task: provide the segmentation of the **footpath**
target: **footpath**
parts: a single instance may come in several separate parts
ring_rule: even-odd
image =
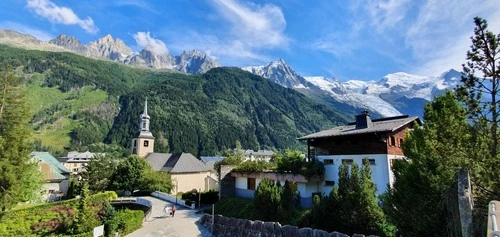
[[[177,209],[174,217],[169,216],[165,218],[163,209],[168,205],[170,206],[176,204],[169,202],[153,197],[142,197],[152,202],[152,210],[146,217],[141,228],[127,235],[127,237],[210,237],[211,233],[201,225],[195,223],[203,214],[199,214],[194,210],[184,207],[180,205],[176,205]]]

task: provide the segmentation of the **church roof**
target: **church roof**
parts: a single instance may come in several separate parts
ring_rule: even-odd
[[[210,168],[190,153],[149,153],[145,158],[145,159],[155,171],[163,171],[173,173],[190,173],[208,171],[210,170]]]
[[[344,126],[339,126],[331,129],[325,130],[298,138],[300,140],[304,140],[317,138],[328,137],[335,137],[352,135],[363,134],[375,133],[388,132],[393,132],[415,121],[420,124],[421,123],[418,117],[411,117],[406,115],[400,116],[373,120],[372,125],[368,127],[364,128],[356,128],[356,124],[352,123],[348,125]]]

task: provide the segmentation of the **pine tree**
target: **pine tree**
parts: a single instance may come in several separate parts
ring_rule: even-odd
[[[90,198],[89,193],[88,184],[84,183],[82,189],[82,190],[78,204],[78,212],[76,215],[70,228],[70,232],[74,234],[84,233],[91,231],[94,227],[98,226],[99,222],[93,215],[92,207],[90,205]]]
[[[423,128],[417,127],[409,133],[403,145],[403,150],[408,159],[394,162],[393,169],[395,180],[392,188],[382,198],[384,211],[391,220],[405,236],[448,236],[446,229],[447,218],[446,213],[442,204],[452,183],[458,168],[467,167],[470,148],[470,131],[471,127],[466,121],[466,111],[456,99],[452,91],[447,91],[444,95],[436,96],[433,101],[427,104],[424,109],[424,123]]]
[[[6,70],[0,71],[0,171],[0,200],[2,209],[9,208],[20,201],[26,201],[38,195],[41,187],[41,176],[37,168],[29,157],[30,149],[28,142],[30,135],[28,124],[30,117],[29,109],[25,97],[21,82],[14,74]]]
[[[274,183],[274,181],[266,177],[261,180],[254,194],[254,204],[256,210],[264,220],[272,220],[277,217],[280,204],[281,200],[281,189],[277,187]]]
[[[496,35],[488,29],[487,21],[481,18],[477,17],[473,19],[475,24],[474,34],[471,38],[472,42],[470,49],[467,53],[467,63],[463,65],[462,85],[458,86],[457,91],[459,98],[466,106],[468,117],[475,126],[477,141],[485,143],[488,151],[477,157],[477,165],[483,168],[479,170],[482,184],[500,192],[498,178],[500,171],[494,167],[500,166],[500,159],[499,155],[500,151],[499,143],[500,107],[498,104],[500,89],[500,35]],[[483,146],[480,144],[476,147],[482,149]]]

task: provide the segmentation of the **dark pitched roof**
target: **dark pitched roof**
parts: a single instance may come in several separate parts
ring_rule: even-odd
[[[372,125],[367,128],[356,129],[355,123],[351,123],[345,126],[340,126],[330,129],[311,134],[298,138],[300,140],[304,140],[316,138],[328,137],[332,137],[352,135],[373,133],[384,132],[393,132],[414,121],[417,121],[417,123],[421,124],[420,118],[416,117],[411,117],[407,116],[401,116],[385,118],[372,121]]]
[[[149,153],[145,158],[145,159],[155,171],[163,171],[173,173],[188,173],[208,171],[211,169],[201,161],[189,153]]]
[[[219,156],[214,156],[210,157],[206,156],[201,156],[200,158],[210,170],[214,170],[214,165],[216,162],[221,160],[224,159],[223,157]]]

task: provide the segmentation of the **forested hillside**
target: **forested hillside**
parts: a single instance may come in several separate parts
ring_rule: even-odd
[[[137,131],[139,115],[142,111],[144,99],[148,98],[148,111],[151,116],[151,129],[156,139],[156,151],[189,152],[198,155],[211,155],[233,146],[238,139],[244,148],[295,148],[299,146],[296,137],[308,133],[331,127],[345,122],[346,118],[339,112],[316,103],[297,92],[282,87],[268,80],[236,68],[216,68],[202,75],[189,75],[134,68],[111,62],[91,59],[69,53],[61,53],[19,49],[0,45],[0,70],[15,70],[24,79],[33,116],[31,123],[35,133],[34,139],[37,149],[52,149],[52,150],[97,148],[102,149],[110,149],[112,143],[128,148],[131,139]]]

